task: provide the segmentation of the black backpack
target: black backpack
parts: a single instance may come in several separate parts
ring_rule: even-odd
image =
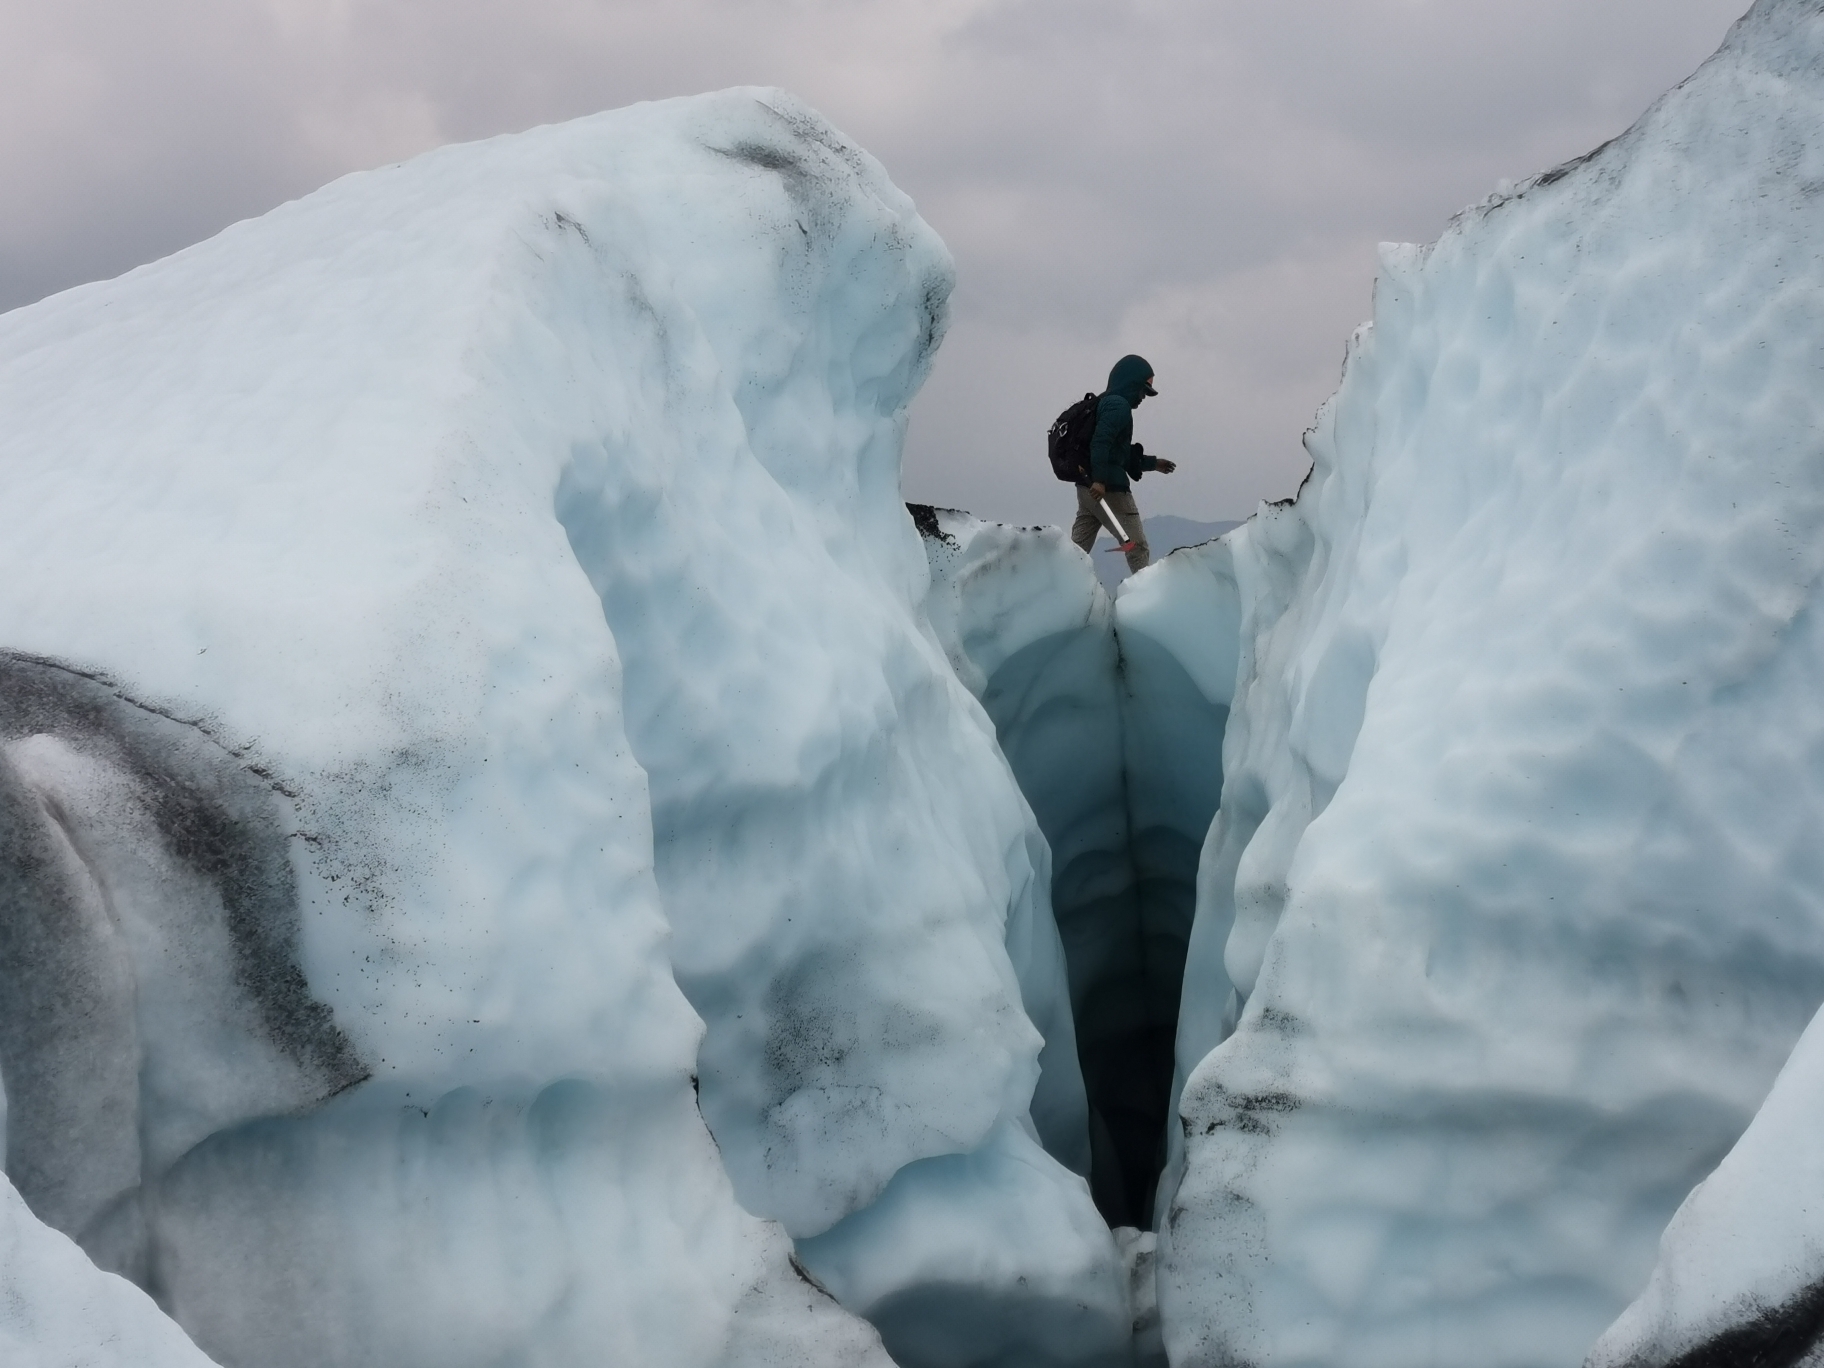
[[[1048,455],[1055,475],[1060,480],[1077,484],[1090,484],[1090,449],[1095,427],[1100,396],[1092,393],[1067,408],[1056,420],[1048,431]]]

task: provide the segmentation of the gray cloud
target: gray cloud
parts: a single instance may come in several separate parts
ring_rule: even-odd
[[[1334,384],[1346,336],[1368,312],[1377,240],[1429,240],[1463,204],[1613,136],[1714,49],[1745,0],[802,0],[519,0],[59,0],[0,0],[0,308],[152,260],[350,170],[405,157],[442,142],[487,136],[644,99],[752,82],[790,87],[878,155],[956,252],[960,276],[952,332],[913,417],[905,470],[907,495],[1027,522],[1067,517],[1068,491],[1050,479],[1041,454],[1044,426],[1127,349],[1143,351],[1159,368],[1161,395],[1139,417],[1148,446],[1186,461],[1182,473],[1142,488],[1143,507],[1201,517],[1245,516],[1257,500],[1288,494],[1304,471],[1300,432]]]

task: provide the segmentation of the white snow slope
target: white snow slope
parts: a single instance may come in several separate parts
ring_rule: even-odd
[[[1645,1291],[1603,1336],[1587,1360],[1591,1368],[1645,1368],[1678,1363],[1751,1364],[1758,1368],[1813,1368],[1824,1360],[1824,1128],[1824,1016],[1812,1021],[1741,1140],[1680,1208],[1661,1240],[1661,1258]]]
[[[1186,1147],[1160,1239],[1160,1306],[1175,1365],[1573,1365],[1646,1283],[1671,1211],[1741,1135],[1824,993],[1824,617],[1816,596],[1824,561],[1824,8],[1814,0],[1760,0],[1713,59],[1613,144],[1465,213],[1434,247],[1386,249],[1372,324],[1354,340],[1342,385],[1307,440],[1315,471],[1294,505],[1272,507],[1226,538],[1241,611],[1238,687],[1225,742],[1223,806],[1204,850],[1179,1045]],[[1768,1271],[1769,1305],[1813,1275],[1816,1259],[1788,1234],[1740,1274]],[[1751,1222],[1746,1154],[1686,1209],[1691,1232],[1737,1201]],[[1791,1160],[1793,1104],[1783,1103],[1757,1150]],[[1688,1267],[1674,1230],[1659,1288]],[[1220,999],[1233,983],[1240,1022],[1225,1041]],[[1801,1060],[1793,1089],[1818,1076]]]
[[[0,951],[0,1070],[9,1100],[7,1170],[40,1217],[148,1288],[225,1365],[885,1363],[878,1338],[793,1271],[787,1235],[850,1305],[954,1309],[950,1343],[893,1347],[904,1366],[975,1362],[1064,1306],[1081,1333],[1045,1362],[1101,1362],[1126,1335],[1122,1263],[1080,1180],[1039,1145],[1080,1164],[1085,1117],[1042,841],[980,710],[923,618],[927,563],[897,490],[904,413],[941,334],[952,269],[944,249],[875,162],[781,92],[738,91],[629,109],[353,176],[162,262],[0,317],[0,783],[0,886],[12,923]],[[942,1253],[962,1223],[978,1266],[963,1285]]]
[[[211,1363],[141,1290],[116,1275],[100,1271],[70,1239],[36,1220],[11,1185],[0,1177],[0,1361],[12,1368],[211,1368]]]

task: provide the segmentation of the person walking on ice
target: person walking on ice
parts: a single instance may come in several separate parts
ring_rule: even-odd
[[[1142,357],[1130,354],[1120,359],[1111,370],[1106,391],[1097,402],[1095,425],[1090,443],[1088,481],[1077,483],[1077,513],[1071,529],[1071,540],[1086,552],[1092,552],[1098,532],[1105,527],[1124,548],[1130,574],[1150,564],[1150,551],[1139,511],[1129,484],[1148,471],[1172,473],[1177,463],[1145,453],[1141,444],[1133,441],[1133,412],[1147,396],[1156,396],[1153,367]],[[1112,512],[1120,527],[1112,525],[1107,513]]]

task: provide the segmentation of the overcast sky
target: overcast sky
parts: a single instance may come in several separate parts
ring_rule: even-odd
[[[1072,509],[1044,462],[1044,431],[1059,408],[1102,383],[1114,358],[1135,349],[1155,363],[1161,394],[1140,412],[1137,436],[1184,467],[1140,488],[1143,510],[1206,519],[1247,516],[1258,500],[1290,494],[1306,468],[1299,436],[1335,383],[1345,338],[1369,312],[1377,241],[1434,239],[1458,208],[1612,137],[1716,48],[1744,0],[608,0],[0,0],[0,310],[152,260],[352,170],[401,159],[439,144],[511,131],[646,99],[749,83],[787,86],[878,156],[954,251],[959,268],[950,335],[913,414],[906,461],[906,496],[1024,522],[1061,521]]]

